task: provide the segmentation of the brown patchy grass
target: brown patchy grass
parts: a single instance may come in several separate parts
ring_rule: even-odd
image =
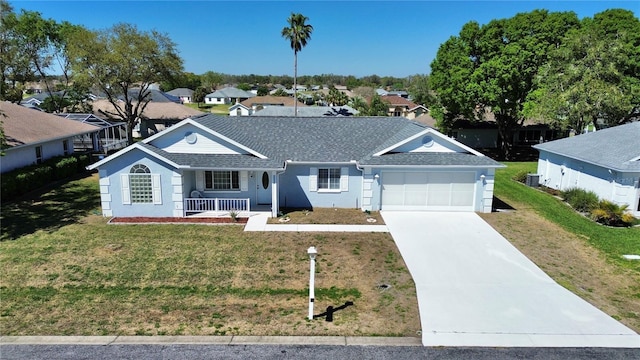
[[[78,223],[25,235],[15,240],[0,242],[0,289],[2,297],[0,304],[0,330],[3,335],[275,335],[415,336],[420,327],[414,283],[390,235],[383,233],[245,233],[242,226],[167,225],[108,225],[103,217],[93,215],[81,219]],[[318,248],[315,314],[320,314],[329,306],[337,307],[350,300],[355,304],[336,312],[331,324],[323,319],[307,320],[308,300],[309,260],[306,251],[311,244]],[[384,283],[392,286],[381,291],[377,286]]]
[[[374,225],[384,225],[384,220],[378,211],[374,211],[366,213],[359,209],[327,208],[314,208],[312,209],[283,209],[283,216],[276,218],[270,218],[267,223],[276,224],[281,223],[280,219],[288,216],[290,224],[336,224],[359,225],[367,224]],[[367,222],[368,217],[376,220],[374,222]]]
[[[557,282],[635,331],[640,333],[640,273],[617,265],[608,260],[603,252],[588,244],[586,239],[565,230],[556,224],[542,217],[522,203],[510,202],[515,211],[480,214],[480,216],[505,237],[524,254]]]

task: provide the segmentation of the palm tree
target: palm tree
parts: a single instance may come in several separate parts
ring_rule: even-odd
[[[290,41],[291,48],[294,50],[294,106],[294,115],[297,116],[297,54],[307,43],[310,39],[313,28],[311,25],[305,23],[309,18],[299,13],[291,13],[290,17],[287,20],[289,27],[284,27],[282,30],[281,35],[285,38]]]

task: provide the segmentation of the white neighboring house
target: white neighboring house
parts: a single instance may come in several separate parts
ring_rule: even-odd
[[[211,104],[215,105],[226,104],[239,103],[249,98],[256,96],[255,94],[233,87],[228,87],[216,91],[205,96],[205,104]]]
[[[252,114],[254,110],[250,108],[241,103],[236,103],[229,108],[229,116],[247,116]]]
[[[615,203],[628,205],[628,210],[636,217],[640,216],[640,121],[588,133],[532,146],[540,152],[537,171],[540,176],[540,184],[554,189],[565,190],[572,188],[579,188],[595,192],[602,199],[610,200]]]
[[[92,150],[97,150],[97,138],[100,127],[73,120],[63,118],[59,116],[28,108],[8,102],[0,102],[0,110],[4,115],[0,117],[3,126],[8,147],[4,149],[5,154],[0,161],[0,172],[4,173],[16,169],[34,164],[40,163],[50,158],[74,154],[74,146],[87,146]],[[86,138],[89,144],[76,144]]]
[[[194,90],[193,90],[186,88],[177,88],[167,92],[167,94],[177,97],[178,97],[183,104],[190,103],[192,102]]]
[[[255,114],[257,112],[270,107],[294,107],[295,100],[291,97],[286,96],[282,97],[274,96],[256,96],[245,100],[240,103],[237,103],[229,108],[229,116],[246,116]],[[306,107],[306,105],[298,101],[298,107]]]

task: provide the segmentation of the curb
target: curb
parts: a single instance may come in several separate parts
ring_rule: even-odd
[[[234,335],[230,336],[0,336],[0,345],[98,345],[102,346],[115,345],[321,345],[344,346],[422,346],[421,338],[405,337],[363,337],[341,336],[240,336]]]

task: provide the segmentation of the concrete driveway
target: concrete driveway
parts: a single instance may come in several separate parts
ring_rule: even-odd
[[[640,347],[640,336],[625,326],[556,283],[475,213],[457,212],[395,212],[383,211],[382,215],[413,277],[416,286],[422,329],[423,346],[480,346],[565,347]]]

